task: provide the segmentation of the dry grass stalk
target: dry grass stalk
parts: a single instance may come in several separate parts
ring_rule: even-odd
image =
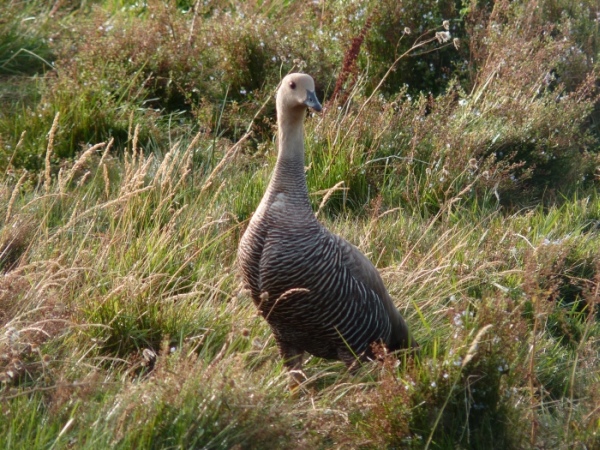
[[[126,173],[126,177],[123,181],[120,192],[119,196],[138,190],[143,186],[145,178],[151,165],[154,161],[154,156],[150,155],[146,160],[144,164],[140,166],[134,172],[132,164],[130,167],[129,173]]]
[[[122,203],[131,198],[135,196],[148,191],[154,188],[154,186],[147,186],[128,192],[124,193],[117,198],[104,204],[98,205],[86,211],[86,213],[93,211],[97,209],[104,209],[114,205]]]
[[[110,196],[110,180],[107,167],[104,163],[102,166],[103,173],[104,187],[104,192],[107,200]]]
[[[537,431],[538,425],[535,411],[539,404],[536,396],[537,386],[535,374],[535,353],[537,349],[537,336],[539,324],[539,314],[535,310],[534,321],[534,325],[532,335],[532,342],[530,346],[530,356],[527,376],[529,384],[529,390],[531,405],[530,412],[531,416],[530,443],[534,445],[537,438]],[[532,302],[537,310],[537,296],[533,298]]]
[[[288,290],[279,296],[275,302],[274,302],[269,311],[265,316],[265,320],[267,320],[274,309],[280,301],[286,301],[295,294],[299,294],[310,293],[310,290],[303,288],[293,288]],[[269,296],[267,292],[263,292],[260,297],[261,299],[261,304],[268,300]]]
[[[139,124],[136,124],[134,131],[134,134],[132,140],[132,146],[131,155],[126,154],[124,159],[125,173],[125,179],[131,179],[132,175],[132,171],[135,169],[137,161],[137,154],[138,150],[137,149],[139,134]],[[130,127],[131,129],[132,124],[131,122]]]
[[[17,182],[11,194],[10,199],[8,203],[7,210],[5,218],[5,222],[8,223],[12,213],[12,209],[19,193],[19,191],[25,180],[28,174],[29,173],[25,170]]]
[[[60,118],[60,114],[58,111],[55,116],[54,120],[49,133],[48,142],[45,160],[44,180],[44,184],[45,192],[48,193],[50,189],[51,183],[51,159],[53,152],[53,148],[54,140],[58,126],[59,116]]]
[[[59,189],[61,193],[64,193],[69,182],[71,182],[74,176],[84,167],[86,163],[95,153],[99,149],[103,147],[106,143],[102,142],[94,145],[89,148],[84,152],[81,155],[70,170],[68,170],[64,176],[59,175]]]
[[[172,189],[170,188],[171,184],[162,182],[160,186],[162,197],[160,203],[156,207],[151,217],[154,220],[164,212],[163,210],[166,205],[170,204],[172,199],[177,191],[181,181],[181,179]],[[169,189],[165,189],[165,185],[169,187]],[[156,182],[153,184],[156,185]]]
[[[453,391],[461,377],[460,371],[455,378],[449,393],[446,397],[445,401],[438,414],[431,429],[430,433],[424,447],[425,449],[429,449],[433,439],[433,437],[442,417],[443,413],[449,402]],[[489,324],[480,329],[468,350],[466,355],[461,364],[461,371],[472,359],[476,354],[479,343],[484,335],[493,326]]]
[[[186,149],[186,154],[191,153],[198,143],[198,142],[204,133],[202,132],[198,132],[190,143]]]
[[[104,163],[106,158],[109,154],[110,150],[111,149],[114,142],[114,138],[111,138],[108,143],[105,149],[99,162],[99,166],[103,164]]]
[[[73,210],[68,222],[67,223],[64,227],[64,229],[69,229],[75,221],[77,217],[79,210],[80,204],[80,200],[78,200],[73,208]]]
[[[461,367],[464,368],[473,358],[477,352],[479,344],[484,335],[493,325],[489,324],[480,329],[475,338],[470,346],[464,359]]]
[[[88,181],[91,176],[91,171],[87,170],[89,171],[86,171],[77,183],[77,187],[79,188],[83,186]]]
[[[83,166],[91,157],[97,150],[105,146],[106,143],[102,142],[94,145],[84,152],[78,159],[74,165],[71,170],[71,176],[83,167]]]
[[[68,169],[61,167],[59,170],[57,177],[59,188],[59,192],[63,193],[63,186],[64,182],[63,181],[67,172]]]
[[[138,155],[138,145],[139,135],[140,125],[136,124],[134,132],[132,147],[132,152],[134,164],[136,162]]]
[[[183,156],[184,160],[182,167],[182,173],[191,172],[193,168],[193,160],[194,150],[198,144],[200,139],[204,133],[198,132],[188,146],[185,151]]]
[[[73,223],[69,224],[71,225],[75,222],[81,220],[96,211],[109,208],[113,206],[121,204],[127,201],[131,198],[155,188],[151,185],[127,192],[121,192],[118,198],[112,200],[102,204],[98,204],[84,211],[73,217],[72,215]]]
[[[224,180],[214,192],[212,196],[212,198],[209,205],[209,209],[212,209],[219,198],[220,194],[227,184],[227,180]]]
[[[220,172],[223,167],[229,160],[233,158],[241,146],[241,144],[247,140],[253,132],[249,131],[239,140],[227,151],[225,155],[209,175],[201,189],[201,193],[203,193],[212,185],[214,177]]]
[[[367,99],[363,103],[360,107],[350,126],[348,128],[344,137],[344,141],[349,136],[357,122],[362,117],[361,114],[366,107],[379,92],[384,83],[392,72],[395,71],[397,64],[404,58],[419,49],[437,40],[435,36],[429,38],[422,41],[420,39],[433,30],[429,30],[416,40],[410,48],[395,59],[381,79]],[[445,44],[435,49],[438,50],[448,45],[452,45],[452,43],[448,44]]]
[[[179,142],[174,144],[166,155],[159,167],[159,168],[155,177],[155,183],[160,179],[160,185],[161,191],[165,192],[169,190],[171,186],[172,175],[174,170],[176,166],[176,160],[174,156],[179,147]]]
[[[344,191],[349,189],[344,187],[345,181],[342,180],[334,185],[333,187],[326,190],[317,192],[318,193],[314,193],[318,195],[325,193],[325,194],[322,200],[316,213],[317,218],[329,199],[333,194],[335,192],[340,190]]]
[[[173,196],[186,181],[191,172],[192,158],[192,149],[197,142],[201,134],[199,132],[184,153],[176,158],[173,156],[177,154],[179,143],[176,143],[165,156],[156,173],[154,180],[155,185],[160,181],[160,193],[166,196],[157,209],[158,212],[162,203],[169,201]],[[177,178],[177,182],[173,185],[173,178]]]
[[[193,14],[190,26],[187,42],[189,46],[192,46],[192,41],[193,39],[195,26],[199,11],[200,0],[197,0],[194,5],[193,10]]]
[[[155,177],[156,180],[161,180],[161,189],[162,187],[162,183],[167,183],[167,178],[166,174],[168,167],[170,167],[172,156],[173,158],[173,150],[178,144],[177,142],[165,155],[156,172]]]
[[[205,374],[207,376],[213,375],[213,370],[216,366],[223,358],[225,355],[227,350],[231,344],[233,340],[233,333],[229,333],[220,351],[211,362],[206,369]]]
[[[191,168],[188,168],[183,170],[183,171],[180,175],[178,180],[176,184],[170,193],[171,197],[174,193],[178,192],[181,187],[186,181],[191,172]],[[184,167],[188,164],[184,163]]]
[[[17,153],[17,152],[22,145],[27,131],[23,131],[17,143],[9,161],[7,165],[7,170],[11,168],[14,158]]]
[[[186,210],[188,205],[184,204],[181,208],[178,209],[173,213],[165,227],[166,232],[164,235],[165,239],[171,238],[172,236],[171,235],[174,229],[175,229],[175,225],[180,215]]]

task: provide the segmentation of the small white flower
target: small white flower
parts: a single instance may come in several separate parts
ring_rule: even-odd
[[[456,327],[461,327],[463,326],[463,322],[460,314],[456,314],[454,317],[453,321]]]
[[[442,31],[440,32],[436,32],[435,36],[439,43],[443,43],[448,42],[451,38],[451,34],[447,31]]]
[[[12,327],[9,327],[5,333],[5,335],[9,340],[13,345],[19,338],[19,332],[16,328]]]

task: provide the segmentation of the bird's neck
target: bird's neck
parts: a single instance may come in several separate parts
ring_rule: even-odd
[[[304,170],[304,147],[303,126],[304,114],[293,116],[278,114],[278,158],[269,188],[272,194],[283,193],[287,199],[293,203],[295,207],[300,207],[308,211],[312,214],[312,210],[309,202],[307,185]]]

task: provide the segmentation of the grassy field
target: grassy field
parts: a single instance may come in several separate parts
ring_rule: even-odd
[[[0,447],[8,449],[201,448],[263,449],[267,448],[600,449],[600,65],[600,9],[594,0],[486,1],[194,1],[58,0],[53,2],[5,0],[0,6]],[[281,77],[292,70],[313,75],[325,112],[306,116],[307,177],[315,211],[323,223],[358,246],[374,262],[422,348],[419,357],[386,355],[350,374],[341,363],[311,358],[305,363],[308,379],[300,393],[292,394],[270,330],[242,289],[236,262],[237,243],[268,182],[275,159],[274,93]]]

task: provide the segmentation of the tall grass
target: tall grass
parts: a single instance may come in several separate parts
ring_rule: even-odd
[[[335,2],[311,5],[289,2],[187,4],[106,2],[87,7],[69,2],[53,12],[58,23],[72,27],[56,37],[56,70],[41,82],[41,103],[20,105],[0,115],[2,178],[0,185],[0,444],[5,448],[350,448],[594,448],[599,445],[600,361],[598,356],[600,263],[600,198],[596,191],[597,140],[590,124],[598,101],[592,84],[597,76],[580,54],[572,55],[568,47],[589,23],[564,15],[561,27],[538,41],[531,36],[556,2],[547,2],[532,12],[524,2],[498,3],[489,11],[472,3],[462,14],[460,25],[480,39],[458,45],[472,54],[474,76],[465,81],[463,72],[435,96],[394,84],[402,76],[369,62],[373,41],[388,28],[396,6]],[[349,374],[342,364],[310,358],[305,365],[308,378],[301,391],[292,395],[272,335],[241,287],[236,262],[237,242],[266,187],[275,158],[271,99],[281,72],[305,66],[328,96],[337,78],[339,97],[329,99],[325,113],[306,118],[307,178],[315,210],[325,225],[354,243],[375,263],[422,349],[414,359],[378,352],[378,359]],[[543,86],[543,78],[568,55],[580,62],[580,78]],[[288,36],[272,39],[254,29],[262,19]],[[435,31],[446,27],[441,21],[430,28],[428,51],[438,48]],[[405,67],[406,59],[394,53],[385,68]],[[416,25],[402,24],[402,39],[416,37]],[[549,151],[569,162],[567,171],[545,155]],[[352,51],[351,38],[362,34],[365,40]],[[144,43],[139,61],[129,57]],[[516,69],[508,70],[501,62],[510,58]],[[406,2],[416,15],[420,6]],[[71,61],[67,49],[77,49]]]
[[[444,441],[479,447],[500,442],[509,447],[551,439],[557,443],[575,440],[592,446],[597,417],[598,356],[595,348],[599,241],[594,230],[600,204],[597,195],[548,210],[540,208],[511,216],[450,201],[431,217],[400,209],[380,210],[375,202],[366,214],[323,215],[326,224],[358,245],[381,268],[384,279],[423,348],[419,359],[398,364],[384,355],[384,365],[368,364],[352,377],[339,364],[309,361],[307,391],[300,399],[288,399],[286,379],[267,327],[256,317],[250,301],[239,288],[235,264],[235,244],[244,226],[233,212],[245,188],[244,202],[257,205],[268,171],[251,176],[236,174],[243,157],[222,166],[221,176],[230,181],[206,189],[208,173],[192,182],[191,162],[195,152],[207,150],[199,140],[176,144],[161,160],[142,154],[136,146],[121,160],[110,155],[110,147],[103,143],[84,153],[43,188],[4,185],[5,200],[13,199],[7,221],[3,222],[1,246],[4,273],[0,293],[4,334],[1,338],[4,408],[3,443],[68,446],[229,446],[239,443],[244,447],[320,445],[329,440],[351,446],[360,441],[373,446],[445,446]],[[337,153],[320,152],[333,174],[346,175],[336,161],[351,160],[351,145]],[[329,119],[325,116],[308,120],[309,136]]]

